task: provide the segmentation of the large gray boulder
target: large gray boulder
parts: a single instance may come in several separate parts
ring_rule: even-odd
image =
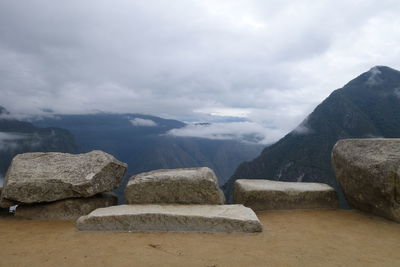
[[[118,187],[124,175],[128,165],[117,160],[111,155],[101,151],[93,151],[88,153],[75,155],[71,154],[50,152],[46,153],[26,153],[15,156],[6,175],[1,198],[19,203],[27,203],[50,202],[62,199],[84,197],[91,197],[98,193],[107,192]]]
[[[262,232],[262,226],[256,215],[252,210],[241,205],[158,205],[151,204],[147,205],[124,205],[98,209],[85,216],[78,219],[76,225],[79,230],[94,231],[171,231],[185,232],[189,231],[208,232]]]
[[[337,142],[332,151],[332,164],[338,181],[342,187],[346,198],[350,205],[354,208],[400,222],[400,139],[345,139]]]
[[[331,186],[320,183],[286,182],[266,180],[244,179],[235,180],[234,192],[233,199],[234,203],[242,204],[254,210],[274,210],[297,209],[307,209],[338,208],[338,198],[336,192]]]
[[[224,196],[218,185],[217,178],[212,170],[206,167],[200,168],[188,168],[180,169],[158,170],[139,174],[130,178],[125,191],[125,198],[128,204],[170,203],[185,204],[224,204]]]
[[[76,198],[66,199],[48,203],[30,204],[19,205],[16,209],[15,216],[30,219],[60,220],[75,220],[82,216],[86,215],[96,209],[101,208],[117,205],[118,204],[118,200],[116,195],[111,193],[102,193],[89,198]]]

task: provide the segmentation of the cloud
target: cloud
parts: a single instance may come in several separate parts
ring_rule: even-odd
[[[51,139],[55,137],[55,132],[51,131],[49,135],[45,136],[42,136],[37,133],[28,133],[6,132],[0,132],[0,151],[15,151],[21,148],[22,146],[31,149],[35,149],[41,146],[46,139]]]
[[[168,132],[169,135],[178,136],[194,137],[210,139],[227,140],[235,139],[253,143],[270,144],[277,140],[283,133],[276,129],[271,129],[265,128],[256,123],[247,121],[245,122],[230,122],[208,123],[203,123],[189,124],[182,128],[177,129],[173,129]]]
[[[152,127],[157,126],[157,123],[152,120],[148,119],[134,118],[136,119],[131,119],[130,122],[131,122],[133,126],[139,126]]]
[[[301,135],[305,135],[309,134],[313,132],[312,128],[310,127],[308,122],[309,120],[309,116],[307,116],[306,119],[302,120],[304,121],[298,125],[293,131],[293,133]]]
[[[400,88],[396,88],[394,91],[394,95],[398,97],[399,99],[400,97]]]
[[[4,177],[1,173],[0,175],[0,187],[3,187],[4,181]]]
[[[188,121],[221,120],[227,116],[243,118],[267,129],[276,129],[283,134],[296,127],[312,109],[332,92],[372,66],[383,65],[400,68],[400,32],[399,1],[386,0],[344,1],[236,0],[183,0],[171,1],[159,0],[139,1],[119,0],[111,2],[106,0],[68,1],[59,2],[47,0],[23,1],[0,1],[0,84],[2,99],[0,103],[14,113],[36,114],[43,115],[47,109],[59,113],[90,113],[99,112],[143,113]]]
[[[194,110],[194,112],[206,114],[208,114],[215,117],[223,117],[242,118],[246,118],[250,115],[249,114],[251,111],[247,109],[235,108],[201,108]]]
[[[375,66],[376,67],[371,68],[369,72],[370,76],[368,78],[366,83],[371,86],[376,85],[382,82],[381,77],[380,78],[381,70],[380,72],[379,67]]]
[[[0,150],[13,150],[15,149],[19,146],[17,141],[19,140],[26,139],[27,137],[27,135],[18,133],[2,132],[0,132]]]

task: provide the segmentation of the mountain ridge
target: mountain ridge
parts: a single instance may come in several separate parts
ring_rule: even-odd
[[[376,66],[352,80],[341,88],[334,91],[320,104],[313,111],[300,125],[277,142],[263,150],[260,155],[251,161],[241,163],[237,168],[232,176],[223,187],[226,194],[230,197],[235,179],[266,179],[282,181],[317,182],[327,183],[341,192],[340,188],[336,181],[330,162],[330,154],[333,146],[338,139],[351,138],[385,137],[387,138],[400,137],[400,93],[398,96],[396,90],[400,90],[400,72],[385,66]],[[341,194],[341,206],[346,206],[345,200]]]

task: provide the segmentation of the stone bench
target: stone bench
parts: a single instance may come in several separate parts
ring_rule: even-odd
[[[175,204],[224,204],[224,196],[222,192],[219,188],[217,178],[214,172],[210,168],[204,167],[199,168],[189,168],[173,169],[157,170],[136,175],[130,178],[125,190],[125,198],[128,204],[164,204],[168,203]]]
[[[142,204],[140,205],[123,205],[98,209],[85,216],[80,217],[77,221],[76,225],[79,230],[94,231],[172,231],[187,232],[191,231],[202,232],[262,232],[262,226],[256,215],[252,210],[241,205],[166,205]]]
[[[338,200],[336,192],[331,186],[320,183],[285,182],[266,180],[240,179],[235,182],[233,199],[234,203],[241,204],[257,211],[262,210],[274,210],[297,209],[338,208]]]

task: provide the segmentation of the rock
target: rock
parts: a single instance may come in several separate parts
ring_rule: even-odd
[[[5,210],[9,210],[9,208],[18,204],[18,203],[11,201],[1,197],[2,195],[3,188],[0,188],[0,209],[3,209],[3,211]]]
[[[0,197],[0,208],[7,208],[7,209],[13,206],[18,205],[18,202],[16,202],[9,200]]]
[[[252,210],[241,205],[162,205],[149,204],[145,205],[124,205],[98,209],[85,216],[79,218],[76,223],[78,230],[99,231],[172,231],[185,232],[189,231],[208,232],[262,232],[262,226],[256,215]]]
[[[15,216],[30,219],[61,220],[75,220],[84,215],[86,215],[96,209],[101,208],[117,205],[118,204],[118,200],[116,195],[111,193],[102,193],[89,198],[74,198],[56,201],[56,202],[25,205],[19,205],[16,210]]]
[[[9,210],[8,206],[7,206],[3,208],[0,202],[0,215],[7,215],[9,214]],[[0,187],[0,194],[1,196],[2,188],[2,187]]]
[[[113,156],[101,151],[93,151],[88,153],[75,155],[71,154],[50,152],[46,153],[26,153],[15,156],[6,175],[2,194],[2,198],[22,203],[52,202],[58,200],[70,198],[89,197],[96,195],[98,193],[107,192],[118,187],[127,168],[127,165],[117,160]]]
[[[266,180],[261,180],[239,179],[235,183],[233,199],[235,203],[242,204],[255,210],[269,210],[292,209],[305,209],[328,208],[338,208],[338,198],[336,192],[331,186],[320,183],[286,182]]]
[[[187,168],[181,169],[159,170],[139,174],[130,178],[125,191],[125,198],[128,204],[170,203],[185,204],[224,204],[224,196],[222,192],[218,187],[217,178],[212,170],[206,167],[201,168]]]
[[[342,187],[346,198],[351,207],[396,221],[400,223],[400,139],[345,139],[337,142],[332,151],[332,164],[338,181]]]

